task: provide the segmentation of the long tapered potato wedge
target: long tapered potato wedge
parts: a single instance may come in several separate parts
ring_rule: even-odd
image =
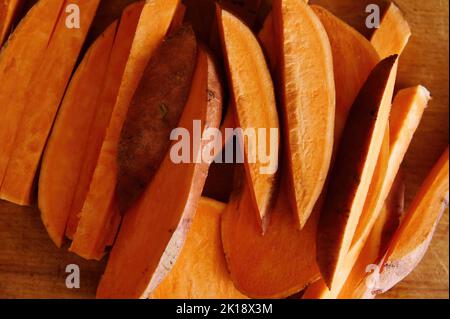
[[[373,284],[370,277],[383,256],[394,234],[398,228],[401,219],[404,213],[405,186],[403,176],[400,172],[394,183],[390,193],[382,210],[376,221],[358,258],[343,286],[336,298],[343,299],[367,299],[376,297],[369,294],[370,289],[369,287]]]
[[[286,190],[288,184],[287,176],[282,180],[281,185],[265,234],[261,234],[256,215],[251,211],[253,208],[250,190],[243,179],[243,173],[237,170],[236,184],[231,198],[222,218],[222,240],[229,270],[235,286],[244,294],[253,298],[285,298],[301,290],[319,278],[319,273],[315,260],[316,233],[319,209],[316,210],[304,228],[300,231],[290,207]]]
[[[336,280],[337,271],[341,266],[350,247],[354,232],[357,226],[375,169],[380,152],[389,117],[396,75],[394,65],[398,56],[394,55],[383,60],[375,67],[359,94],[350,112],[346,127],[345,127],[341,144],[337,154],[335,163],[330,174],[330,182],[321,215],[319,224],[317,254],[319,266],[324,280],[328,287],[332,288]]]
[[[142,10],[129,56],[121,82],[119,92],[112,113],[89,188],[87,196],[80,214],[80,220],[72,244],[71,250],[83,257],[89,259],[98,259],[102,258],[106,244],[105,237],[115,237],[107,232],[114,231],[110,229],[114,225],[113,220],[118,220],[118,211],[115,193],[117,170],[116,156],[120,134],[130,103],[148,62],[151,57],[163,40],[169,28],[179,0],[153,0],[147,2]]]
[[[275,0],[273,9],[274,17],[273,21],[274,25],[278,55],[280,59],[279,70],[281,82],[287,156],[287,160],[290,173],[290,202],[301,229],[305,225],[323,188],[329,169],[333,147],[333,139],[335,115],[335,91],[332,53],[327,34],[320,21],[309,6],[304,1],[292,0]]]
[[[339,282],[329,291],[325,284],[316,284],[312,292],[307,294],[312,298],[315,296],[318,298],[336,298],[339,294],[347,278],[358,259],[370,233],[372,228],[378,217],[393,183],[414,134],[420,122],[425,109],[430,98],[429,92],[421,86],[399,90],[395,98],[391,109],[389,147],[389,157],[387,165],[387,169],[383,177],[375,178],[373,180],[382,180],[381,188],[378,182],[371,183],[372,190],[367,198],[354,235],[352,245],[339,272]]]
[[[310,6],[322,23],[328,35],[333,55],[334,75],[336,90],[335,148],[335,150],[338,146],[337,140],[340,140],[350,109],[358,94],[368,77],[370,73],[380,60],[379,56],[370,42],[357,31],[322,7],[315,5]]]
[[[62,7],[63,2],[48,0],[42,0],[32,7],[16,29],[5,46],[0,52],[0,80],[2,84],[0,87],[0,111],[2,115],[0,122],[0,188],[6,172],[11,153],[15,145],[14,141],[17,130],[25,105],[25,95],[32,76],[36,73],[51,37],[52,31],[55,27]],[[21,63],[14,63],[20,59]],[[44,15],[46,19],[41,19]],[[39,28],[35,27],[39,24]]]
[[[97,107],[96,103],[104,82],[110,54],[116,32],[117,22],[114,22],[99,38],[88,51],[76,71],[63,100],[44,154],[40,172],[39,182],[38,203],[43,222],[51,238],[57,246],[61,247],[67,222],[71,208],[74,194],[79,179],[79,175],[82,167],[84,150],[90,142],[89,129],[90,125],[94,118]]]
[[[4,0],[0,2],[0,48],[8,36],[12,28],[14,21],[23,5],[23,0]]]
[[[161,282],[172,267],[178,255],[183,244],[199,201],[210,163],[203,161],[196,163],[192,160],[207,149],[208,141],[195,139],[190,142],[198,144],[189,163],[175,163],[172,158],[172,150],[168,152],[157,173],[142,197],[138,202],[125,216],[117,239],[112,251],[104,274],[97,291],[97,298],[147,298]],[[214,63],[208,53],[201,48],[198,54],[198,58],[190,95],[179,124],[180,128],[187,130],[190,140],[194,133],[195,120],[200,120],[202,133],[205,128],[219,128],[221,118],[222,96],[219,78]],[[176,193],[177,201],[173,198]]]
[[[99,156],[100,152],[117,98],[127,62],[130,56],[131,48],[144,3],[145,2],[141,1],[132,4],[125,8],[121,17],[110,58],[107,73],[103,87],[97,103],[99,104],[95,116],[89,128],[89,142],[85,150],[82,160],[83,164],[82,168],[79,172],[79,176],[69,213],[66,230],[66,236],[72,240],[78,226],[79,216],[84,204]]]
[[[24,101],[25,105],[13,143],[14,147],[8,162],[7,168],[0,191],[0,198],[22,205],[27,205],[31,203],[35,177],[41,157],[55,117],[87,33],[98,6],[100,0],[73,0],[70,4],[77,5],[80,12],[79,19],[80,27],[71,28],[67,26],[68,17],[67,8],[64,8],[52,33],[49,43],[36,71],[27,87]]]
[[[227,62],[229,79],[232,95],[235,118],[237,124],[243,131],[252,130],[258,135],[253,144],[248,136],[246,140],[242,135],[239,139],[240,146],[244,148],[246,174],[255,207],[255,211],[262,225],[264,226],[275,189],[276,178],[278,169],[279,131],[279,122],[272,79],[261,48],[255,36],[240,20],[230,13],[218,7],[217,12],[217,18],[225,56]],[[262,157],[267,155],[259,153],[263,150],[270,155],[271,163],[264,163]],[[260,133],[263,129],[265,133],[265,137]],[[275,132],[277,136],[272,136]],[[264,144],[262,149],[260,144]]]
[[[407,212],[399,228],[395,234],[390,244],[387,252],[381,261],[378,281],[371,292],[372,294],[383,293],[390,289],[396,284],[407,276],[418,264],[422,259],[430,244],[435,230],[442,215],[448,206],[449,200],[449,150],[448,147],[425,180]]]
[[[153,293],[150,298],[157,299],[246,299],[247,297],[241,293],[235,288],[228,272],[221,241],[221,216],[226,207],[224,204],[204,197],[200,199],[196,214],[189,232],[187,236],[185,244],[172,270]],[[201,258],[198,257],[201,251]]]
[[[118,149],[118,171],[116,191],[119,207],[122,212],[126,212],[144,191],[159,167],[170,145],[170,134],[178,123],[188,98],[197,54],[197,45],[195,35],[191,27],[187,26],[180,29],[174,34],[166,39],[148,65],[128,111],[122,131]]]
[[[403,51],[407,44],[411,35],[411,30],[398,7],[392,2],[391,2],[384,14],[381,22],[379,28],[376,29],[371,38],[371,42],[382,59],[394,54],[398,54]]]
[[[385,202],[409,146],[412,140],[414,134],[420,123],[421,119],[430,99],[430,93],[423,86],[418,86],[401,90],[397,94],[393,102],[390,121],[390,152],[388,168],[383,179],[382,185],[379,191],[369,196],[365,204],[353,238],[352,249],[360,249],[378,216],[379,211]]]

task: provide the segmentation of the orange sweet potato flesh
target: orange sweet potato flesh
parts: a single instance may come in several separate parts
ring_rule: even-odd
[[[200,199],[195,217],[183,248],[172,270],[153,293],[150,298],[155,299],[246,299],[247,297],[241,293],[235,288],[228,272],[221,240],[221,216],[227,205],[204,197]],[[199,252],[201,252],[201,258],[199,258]]]
[[[382,260],[380,272],[375,290],[371,294],[381,293],[390,289],[396,284],[402,280],[416,267],[423,257],[429,246],[435,230],[444,211],[448,208],[449,196],[449,150],[448,147],[423,183],[393,238],[385,255]]]
[[[402,216],[404,211],[405,186],[401,172],[397,177],[395,182],[383,208],[375,223],[359,256],[338,296],[339,299],[368,299],[376,296],[368,293],[369,276],[372,274],[367,267],[371,265],[376,265],[380,262],[380,258],[385,254],[387,247],[399,225]]]
[[[396,74],[394,67],[397,57],[394,55],[383,60],[377,65],[362,88],[351,109],[340,147],[337,154],[335,162],[330,174],[330,182],[319,222],[317,251],[318,263],[324,280],[327,286],[332,288],[336,282],[338,270],[344,262],[345,257],[350,247],[354,232],[357,226],[375,169],[382,145],[384,134],[387,128]]]
[[[98,98],[98,102],[99,106],[96,111],[94,119],[89,128],[89,141],[83,155],[83,165],[80,171],[78,180],[70,209],[70,213],[66,228],[66,236],[72,240],[76,231],[79,219],[79,215],[84,205],[101,149],[111,117],[127,62],[130,56],[131,48],[144,3],[145,2],[141,1],[130,5],[124,10],[118,27],[109,61],[106,77],[103,85],[101,94]]]
[[[290,179],[289,196],[292,207],[300,228],[304,227],[322,191],[329,169],[333,147],[333,139],[335,115],[335,88],[333,72],[333,61],[331,47],[325,29],[310,7],[304,1],[292,0],[274,0],[273,17],[277,52],[280,59],[279,66],[279,73],[282,95],[282,105],[285,129],[286,151]]]
[[[262,226],[267,222],[266,220],[275,189],[276,178],[278,169],[279,131],[279,122],[272,79],[265,60],[263,52],[256,38],[248,27],[236,17],[227,11],[217,7],[217,17],[224,53],[228,67],[229,83],[232,94],[233,108],[236,122],[242,130],[254,129],[258,135],[261,128],[266,131],[264,144],[266,153],[271,153],[273,161],[270,167],[261,161],[261,155],[258,151],[260,146],[238,137],[239,146],[244,147],[245,162],[244,166],[256,213]],[[261,143],[262,136],[257,137],[257,144]],[[275,133],[271,129],[277,130],[277,136],[270,136]],[[276,137],[275,145],[270,141]],[[253,153],[255,157],[252,161]]]
[[[335,140],[339,140],[342,134],[350,109],[358,94],[368,77],[370,73],[380,60],[378,54],[368,40],[363,37],[360,33],[325,9],[316,5],[311,5],[313,10],[322,23],[327,33],[332,48],[334,69],[334,74],[336,89],[336,101]],[[335,141],[335,149],[339,146]]]
[[[0,122],[0,189],[6,172],[11,153],[15,145],[14,141],[17,130],[25,105],[25,95],[32,77],[36,72],[46,51],[48,44],[61,10],[63,2],[57,2],[50,0],[42,0],[35,5],[22,20],[14,32],[5,46],[0,52],[0,81],[2,84],[0,88],[0,111],[2,115]],[[18,59],[22,63],[15,63]],[[46,19],[41,19],[44,15]],[[39,24],[39,28],[35,27]]]
[[[389,123],[390,128],[389,145],[389,156],[387,164],[387,168],[383,175],[379,176],[375,175],[372,181],[368,196],[364,205],[363,211],[354,235],[352,246],[345,259],[344,265],[339,272],[339,283],[334,286],[329,292],[325,284],[320,284],[321,290],[316,286],[313,292],[307,293],[311,298],[315,296],[318,298],[335,298],[340,292],[345,282],[347,277],[355,264],[379,215],[388,195],[387,194],[391,189],[398,171],[414,134],[420,122],[425,109],[430,98],[429,92],[421,86],[399,90],[394,100],[391,111],[391,115]]]
[[[78,5],[81,13],[80,17],[80,28],[66,28],[66,13],[60,15],[45,52],[27,87],[25,97],[25,107],[14,138],[13,147],[1,188],[0,197],[20,205],[27,205],[31,203],[35,177],[41,157],[55,117],[80,51],[99,3],[99,0],[74,0],[69,3]]]
[[[19,12],[23,5],[23,0],[2,0],[0,3],[0,48],[8,36],[12,28],[12,26]]]
[[[95,115],[97,106],[96,102],[102,88],[116,31],[117,22],[114,22],[89,49],[75,73],[63,100],[44,154],[40,172],[39,182],[38,203],[43,222],[51,238],[57,246],[61,247],[67,222],[71,208],[74,194],[79,179],[79,175],[83,164],[83,156],[85,149],[90,142],[89,127]]]
[[[401,90],[397,94],[393,102],[390,121],[390,152],[387,171],[382,179],[382,186],[367,199],[354,236],[352,244],[352,249],[360,249],[374,223],[378,216],[378,212],[382,207],[388,195],[414,134],[420,123],[421,119],[430,99],[430,94],[422,85]]]
[[[245,182],[241,171],[237,171],[236,185],[229,203],[222,218],[222,242],[232,280],[237,288],[246,295],[252,298],[285,298],[301,290],[319,278],[319,272],[315,261],[316,231],[319,211],[317,208],[304,229],[299,231],[287,197],[287,177],[281,182],[280,189],[275,202],[265,234],[261,234],[256,215],[251,211],[253,208],[250,190]]]
[[[193,163],[195,162],[175,164],[168,152],[158,171],[142,197],[125,216],[115,244],[113,248],[104,274],[97,291],[97,298],[147,298],[161,282],[171,269],[180,251],[185,239],[199,202],[209,166],[209,162]],[[222,100],[221,88],[215,65],[210,56],[201,48],[198,54],[198,58],[190,95],[178,127],[187,129],[192,137],[193,131],[193,120],[201,120],[202,128],[218,128],[221,120]],[[203,152],[207,146],[208,141],[202,141],[198,151]],[[173,198],[175,188],[177,193],[177,201]],[[207,92],[214,92],[214,98]],[[194,159],[198,154],[192,154]]]
[[[385,58],[393,54],[399,54],[403,51],[407,44],[411,35],[411,30],[398,7],[392,2],[389,5],[382,18],[379,28],[375,30],[371,38],[371,42],[377,51],[381,58]]]
[[[179,121],[188,97],[195,66],[197,51],[197,45],[195,35],[191,27],[187,26],[182,28],[167,38],[151,60],[146,69],[128,111],[127,116],[121,134],[118,151],[118,171],[116,191],[120,210],[124,213],[129,209],[144,191],[158,169],[170,145],[170,134]]]
[[[111,231],[112,220],[117,220],[118,209],[115,194],[117,170],[117,165],[116,161],[118,144],[122,127],[131,101],[148,62],[150,58],[162,42],[168,30],[178,4],[177,0],[156,0],[151,2],[147,2],[142,10],[129,56],[120,85],[119,94],[115,102],[104,140],[102,144],[87,196],[80,214],[80,220],[72,244],[71,250],[83,257],[89,259],[101,259],[106,245],[105,237],[115,237],[107,233]]]

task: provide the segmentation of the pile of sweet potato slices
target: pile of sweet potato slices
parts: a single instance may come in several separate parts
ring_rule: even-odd
[[[252,0],[240,5],[233,1],[125,0],[70,0],[81,9],[81,28],[67,28],[68,1],[39,0],[23,17],[18,17],[23,1],[0,1],[0,60],[0,137],[0,198],[22,205],[32,205],[36,180],[38,204],[44,225],[55,244],[60,248],[68,237],[71,241],[69,250],[86,259],[100,260],[108,254],[108,262],[97,291],[97,298],[285,298],[302,292],[303,298],[371,298],[392,288],[412,271],[426,253],[436,227],[448,204],[448,148],[442,155],[407,209],[404,203],[405,187],[401,165],[432,95],[421,85],[395,91],[399,59],[412,33],[399,8],[390,3],[370,40],[322,7],[299,0]],[[185,134],[194,137],[212,127],[224,133],[220,141],[201,140],[186,152],[177,142]],[[245,138],[225,134],[227,128],[267,130],[256,147]],[[229,145],[242,151],[242,163],[223,163]]]

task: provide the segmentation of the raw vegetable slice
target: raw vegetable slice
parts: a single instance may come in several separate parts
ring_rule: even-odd
[[[217,8],[217,17],[224,54],[227,63],[230,87],[232,94],[233,108],[236,122],[246,136],[239,136],[238,142],[245,155],[245,170],[257,216],[263,229],[267,221],[267,216],[275,189],[276,178],[278,169],[279,131],[279,122],[272,79],[261,48],[256,38],[248,27],[236,17],[225,10]],[[271,160],[267,163],[263,162],[268,153]],[[251,131],[254,135],[252,139]]]
[[[319,224],[317,253],[319,266],[324,280],[328,287],[332,289],[336,281],[338,271],[343,264],[351,244],[354,232],[357,226],[375,169],[388,123],[396,75],[394,65],[398,57],[394,55],[380,62],[372,72],[355,101],[351,109],[334,165],[330,174],[330,182],[321,215]]]
[[[276,43],[279,60],[279,74],[281,81],[283,114],[284,118],[287,158],[289,173],[290,191],[290,202],[300,228],[304,227],[322,191],[329,169],[333,147],[333,139],[335,115],[335,88],[333,72],[333,61],[331,47],[325,29],[310,7],[304,1],[294,0],[274,0],[273,17]]]
[[[238,291],[234,286],[229,275],[222,246],[220,229],[221,221],[221,217],[226,207],[225,204],[204,197],[200,199],[196,214],[189,232],[187,236],[185,244],[173,269],[157,288],[151,296],[154,299],[246,299],[247,297]],[[199,258],[199,252],[201,252],[201,258]]]
[[[101,92],[116,31],[117,23],[116,21],[98,39],[87,52],[73,77],[63,100],[44,154],[40,172],[38,202],[42,220],[51,238],[57,246],[61,247],[67,222],[71,208],[74,193],[78,182],[83,160],[83,155],[88,143],[90,142],[89,127],[95,115],[97,106],[96,102]]]
[[[141,13],[130,53],[121,82],[119,92],[111,116],[92,179],[90,183],[89,190],[80,215],[80,220],[72,244],[71,250],[83,257],[89,259],[99,259],[103,257],[105,246],[105,237],[115,237],[108,233],[113,219],[117,218],[117,211],[115,193],[117,170],[116,156],[121,130],[132,98],[150,58],[163,40],[168,30],[179,1],[175,0],[154,0],[147,1]]]
[[[98,6],[100,0],[74,0],[70,2],[65,2],[64,13],[60,14],[58,21],[53,31],[47,47],[26,89],[23,112],[13,141],[13,146],[1,187],[0,198],[7,200],[20,205],[27,205],[31,203],[35,177],[43,151],[59,106],[63,97],[82,46]],[[68,15],[73,13],[66,13],[69,4],[78,6],[81,13],[79,19],[80,27],[67,27],[67,21],[71,20]],[[41,16],[39,23],[43,20]]]
[[[128,6],[123,12],[115,38],[111,54],[106,77],[98,102],[99,106],[89,129],[89,142],[83,156],[83,166],[79,173],[79,177],[70,210],[70,215],[67,223],[66,234],[68,238],[73,239],[79,220],[79,215],[83,207],[96,166],[103,142],[105,138],[106,132],[119,91],[125,68],[130,55],[131,48],[136,32],[137,25],[144,5],[144,1],[139,1]],[[111,236],[115,236],[115,232]]]
[[[167,38],[151,60],[146,69],[128,110],[127,117],[122,129],[118,150],[118,171],[116,191],[120,210],[124,213],[129,209],[144,191],[158,169],[170,145],[170,135],[173,129],[177,126],[187,100],[189,96],[189,92],[194,71],[197,52],[197,45],[195,35],[191,27],[183,27]]]
[[[200,49],[190,95],[178,127],[184,128],[191,143],[197,143],[196,150],[191,154],[189,163],[175,163],[173,156],[178,144],[183,142],[174,143],[149,186],[139,201],[125,216],[117,239],[112,251],[104,274],[97,291],[97,298],[147,298],[161,282],[171,269],[182,247],[199,202],[210,162],[202,161],[196,164],[193,159],[207,151],[210,141],[191,139],[194,133],[195,120],[201,120],[201,135],[208,128],[219,128],[221,116],[222,98],[220,83],[214,63],[204,49]],[[174,201],[174,194],[178,196]]]

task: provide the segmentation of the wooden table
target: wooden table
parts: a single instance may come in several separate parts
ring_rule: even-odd
[[[432,92],[433,98],[404,163],[407,187],[407,202],[409,203],[428,172],[448,144],[449,126],[448,118],[449,114],[448,92],[449,78],[448,71],[449,53],[448,18],[449,0],[396,0],[410,23],[413,33],[410,44],[401,58],[398,84],[399,88],[420,84],[424,85]],[[104,262],[86,262],[63,249],[56,249],[45,232],[36,209],[19,207],[0,201],[0,297],[13,298],[88,298],[94,296],[96,287],[104,267]],[[448,213],[445,213],[426,257],[415,271],[392,291],[382,296],[382,298],[449,298],[449,242]],[[383,5],[383,1],[373,0],[311,0],[312,3],[321,4],[360,30],[364,34],[368,33],[364,26],[364,7],[371,2]],[[68,290],[65,285],[65,267],[69,264],[78,264],[81,270],[81,289]]]

